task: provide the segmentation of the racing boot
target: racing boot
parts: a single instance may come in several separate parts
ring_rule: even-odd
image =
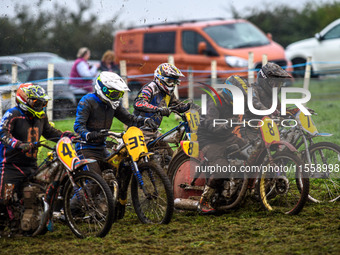
[[[217,211],[210,205],[210,201],[212,197],[215,192],[215,189],[212,188],[207,185],[205,185],[203,193],[202,193],[198,207],[198,210],[204,214],[209,214],[214,213]]]

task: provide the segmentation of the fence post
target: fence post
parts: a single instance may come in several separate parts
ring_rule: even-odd
[[[248,83],[251,84],[254,82],[254,71],[252,70],[250,70],[254,68],[254,56],[253,52],[249,52],[248,55]]]
[[[263,54],[262,57],[262,66],[266,65],[268,61],[267,55],[265,54]]]
[[[169,55],[168,58],[168,63],[174,65],[175,65],[174,61],[174,57],[173,55]],[[177,99],[178,98],[179,98],[178,86],[175,86],[174,93]]]
[[[192,68],[190,66],[188,69],[188,98],[193,99],[194,99],[194,91],[193,76]]]
[[[18,72],[17,71],[18,69],[17,64],[13,64],[12,67],[12,78],[11,95],[11,107],[14,107],[16,104],[16,93],[17,85],[13,84],[16,83],[17,83],[17,76]]]
[[[216,60],[212,60],[211,63],[211,81],[212,87],[215,87],[217,78],[217,64]]]
[[[303,88],[307,90],[309,89],[309,86],[311,74],[311,62],[312,58],[313,57],[309,56],[308,55],[306,63],[305,72]]]
[[[122,78],[126,83],[127,84],[128,84],[127,77],[126,61],[125,60],[121,60],[120,63],[120,73]],[[124,93],[123,100],[122,98],[123,102],[123,107],[129,110],[129,102],[128,93]]]
[[[53,112],[54,104],[53,106],[54,98],[54,88],[53,90],[54,84],[54,80],[53,82],[54,76],[54,64],[48,64],[48,74],[47,89],[47,93],[51,99],[51,103],[47,105],[47,116],[49,120],[53,120]]]

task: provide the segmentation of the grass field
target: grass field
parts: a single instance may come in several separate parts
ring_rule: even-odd
[[[91,238],[83,240],[77,239],[63,223],[56,222],[55,231],[36,238],[0,238],[0,254],[153,254],[157,253],[168,254],[340,254],[340,201],[330,204],[317,204],[307,203],[301,213],[296,216],[291,216],[265,212],[258,203],[248,198],[240,209],[231,211],[225,214],[217,216],[202,216],[195,212],[175,212],[172,222],[168,225],[144,225],[138,222],[137,217],[130,206],[125,218],[113,224],[111,231],[105,238]],[[307,105],[318,113],[313,119],[320,132],[327,132],[335,134],[330,138],[319,138],[323,141],[327,140],[340,144],[340,82],[336,80],[324,80],[311,83],[312,100]],[[55,122],[56,126],[63,130],[72,130],[73,120]],[[172,127],[178,122],[172,117],[162,123],[163,132]],[[113,128],[122,130],[123,126],[114,121]]]

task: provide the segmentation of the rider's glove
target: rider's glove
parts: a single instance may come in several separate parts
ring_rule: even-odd
[[[71,140],[76,137],[76,133],[75,135],[74,133],[69,131],[64,131],[66,132],[63,132],[61,137],[67,137],[71,139]]]
[[[171,113],[169,108],[165,107],[160,107],[162,108],[158,108],[158,112],[163,116],[164,116],[168,117],[170,114]]]
[[[191,105],[190,103],[185,103],[187,104],[181,104],[175,107],[174,106],[174,110],[179,111],[177,112],[182,113],[188,111],[190,109]]]
[[[32,143],[22,143],[18,145],[18,148],[22,150],[23,152],[27,152],[31,150],[34,146],[34,144]]]
[[[89,132],[86,136],[86,141],[92,141],[97,139],[100,138],[100,134],[96,131],[91,131],[93,132]]]
[[[156,130],[158,127],[156,123],[155,123],[153,119],[149,118],[146,118],[144,121],[144,125],[149,126],[152,130]]]

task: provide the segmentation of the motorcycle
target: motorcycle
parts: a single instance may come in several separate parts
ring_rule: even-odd
[[[319,142],[315,143],[312,139],[319,137],[329,137],[333,134],[318,132],[317,128],[311,116],[307,116],[301,112],[298,108],[290,109],[291,115],[288,117],[296,122],[296,126],[289,128],[282,127],[280,131],[281,139],[290,143],[301,151],[303,160],[304,160],[309,171],[310,185],[309,200],[316,203],[329,202],[334,202],[340,199],[340,177],[336,170],[337,166],[339,169],[340,161],[340,146],[331,142]],[[313,115],[318,115],[311,109],[309,109]]]
[[[102,136],[112,140],[107,142],[107,148],[111,154],[101,162],[103,171],[102,172],[104,178],[109,183],[111,188],[118,196],[116,203],[116,216],[119,220],[124,217],[127,200],[127,192],[131,177],[133,176],[131,183],[131,195],[132,203],[139,220],[143,223],[153,223],[168,224],[171,220],[174,208],[173,205],[174,201],[172,188],[169,179],[162,169],[157,163],[150,160],[150,156],[154,153],[148,152],[143,133],[139,128],[133,126],[128,128],[125,132],[119,133],[107,130],[99,131]],[[111,185],[115,183],[118,185]]]
[[[72,141],[67,137],[63,137],[57,143],[55,147],[47,146],[46,141],[34,143],[38,147],[42,146],[50,150],[46,159],[41,163],[36,172],[29,177],[22,187],[22,196],[17,200],[7,205],[7,213],[3,216],[7,217],[1,226],[5,232],[7,227],[10,229],[13,223],[17,222],[19,226],[20,232],[27,236],[35,236],[44,234],[49,230],[53,230],[53,212],[61,209],[65,218],[67,224],[71,230],[77,237],[82,238],[93,236],[100,237],[104,237],[109,231],[113,223],[114,207],[112,194],[108,186],[101,176],[91,172],[82,170],[85,165],[94,162],[94,160],[86,159],[79,160],[72,145]]]
[[[223,180],[223,185],[216,190],[211,202],[212,206],[218,211],[226,211],[239,206],[243,201],[248,189],[256,196],[266,210],[272,211],[273,210],[282,212],[288,214],[298,214],[302,209],[307,199],[309,188],[309,180],[306,176],[302,161],[298,155],[296,149],[290,144],[284,141],[281,141],[277,125],[268,117],[263,117],[259,125],[256,138],[249,141],[243,148],[233,145],[226,149],[225,155],[231,167],[236,167],[238,174],[235,179],[232,175]],[[190,141],[181,141],[182,153],[177,154],[172,160],[169,166],[169,175],[173,185],[175,201],[175,208],[187,210],[196,210],[205,184],[210,176],[196,170],[199,169],[206,169],[205,166],[209,166],[209,161],[199,149],[198,142]],[[281,146],[285,146],[289,150],[281,151],[277,150]],[[282,169],[276,172],[264,171],[270,169]],[[243,159],[246,154],[247,160]]]
[[[172,157],[178,153],[181,150],[179,145],[182,140],[196,140],[196,133],[199,123],[199,114],[197,110],[191,109],[184,113],[180,113],[172,108],[170,107],[170,112],[174,113],[183,120],[176,126],[164,134],[160,134],[158,130],[155,132],[150,131],[150,129],[143,129],[144,134],[147,133],[151,137],[147,143],[147,147],[149,151],[154,153],[151,157],[152,160],[157,161],[167,173],[169,163],[170,163]],[[175,144],[175,152],[169,144]]]

